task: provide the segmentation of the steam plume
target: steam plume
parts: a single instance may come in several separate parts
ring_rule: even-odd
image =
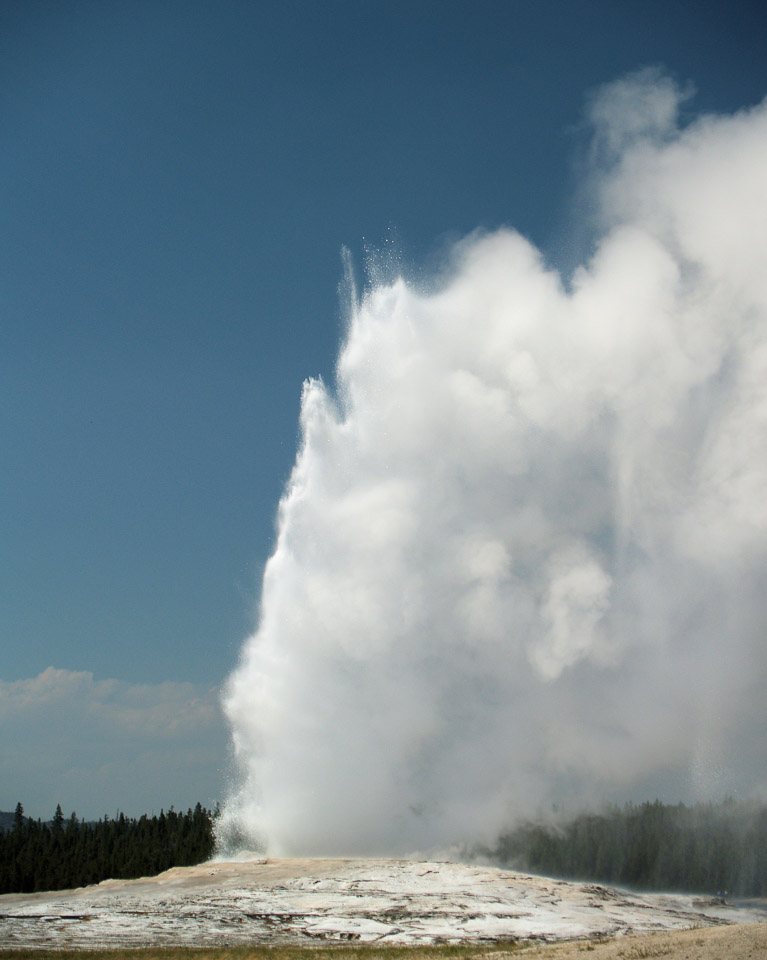
[[[591,101],[598,242],[591,260],[566,279],[546,266],[539,252],[512,229],[471,237],[456,246],[449,276],[429,292],[400,280],[374,286],[353,306],[333,393],[315,379],[303,385],[300,452],[280,506],[278,545],[265,570],[258,632],[247,642],[224,699],[243,780],[224,808],[223,836],[238,828],[273,853],[404,853],[463,842],[491,841],[510,820],[547,804],[661,795],[669,799],[766,790],[767,656],[767,105],[729,116],[703,116],[681,130],[676,115],[685,93],[660,72],[644,71],[601,90]]]

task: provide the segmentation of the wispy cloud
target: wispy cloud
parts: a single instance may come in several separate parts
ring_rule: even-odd
[[[49,816],[59,801],[66,810],[92,817],[120,809],[132,815],[173,804],[180,808],[196,802],[213,803],[220,793],[226,754],[226,739],[215,687],[207,689],[188,683],[165,682],[155,685],[132,685],[113,679],[95,679],[93,674],[49,667],[37,677],[9,682],[0,680],[0,802],[12,808],[19,799],[33,815]]]

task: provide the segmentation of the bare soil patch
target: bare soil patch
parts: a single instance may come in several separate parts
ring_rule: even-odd
[[[539,960],[620,960],[645,960],[649,958],[664,958],[668,960],[767,960],[767,923],[703,928],[646,935],[634,935],[606,940],[590,940],[585,942],[538,945],[513,952],[514,958],[535,958]]]

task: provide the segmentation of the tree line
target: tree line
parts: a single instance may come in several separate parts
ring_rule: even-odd
[[[199,804],[185,813],[176,812],[173,808],[151,817],[144,815],[137,819],[126,818],[122,813],[111,819],[107,816],[96,822],[83,822],[74,813],[66,820],[58,804],[52,822],[46,823],[25,817],[22,804],[18,803],[10,831],[0,833],[0,893],[45,891],[83,886],[111,878],[127,879],[156,874],[175,866],[195,865],[210,858],[214,850],[213,813]]]
[[[727,800],[719,804],[667,805],[658,802],[607,808],[602,813],[584,813],[559,823],[525,823],[501,835],[495,849],[480,851],[504,866],[561,878],[594,881],[642,889],[705,893],[733,896],[767,897],[767,807]],[[82,886],[110,878],[130,879],[159,873],[174,866],[191,866],[205,861],[214,854],[214,813],[199,805],[183,814],[173,810],[137,819],[107,816],[95,823],[64,817],[59,804],[50,823],[27,819],[18,803],[10,830],[0,833],[0,893],[45,891]]]
[[[767,806],[739,803],[729,799],[717,804],[667,805],[658,802],[607,808],[603,813],[585,813],[559,824],[525,823],[503,835],[494,851],[486,851],[499,863],[528,871],[568,879],[591,880],[644,890],[659,890],[753,897],[767,897]]]

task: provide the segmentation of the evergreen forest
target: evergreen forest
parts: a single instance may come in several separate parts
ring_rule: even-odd
[[[174,866],[193,866],[210,858],[214,849],[213,813],[198,804],[184,814],[172,809],[157,816],[129,819],[122,814],[112,819],[106,816],[97,822],[79,821],[74,813],[67,821],[58,805],[51,823],[44,823],[25,817],[19,802],[10,830],[0,833],[0,893],[45,891],[78,887],[112,878],[130,879],[159,873]]]
[[[658,802],[610,808],[601,813],[582,814],[559,824],[526,823],[503,835],[494,851],[484,851],[500,864],[535,873],[567,879],[590,880],[641,890],[689,892],[723,896],[767,897],[767,807],[727,800],[719,804],[667,805]]]
[[[642,890],[664,890],[736,897],[767,897],[767,807],[727,800],[718,804],[668,805],[657,802],[608,808],[599,813],[586,813],[548,823],[526,822],[501,836],[494,850],[477,851],[505,866],[554,877],[602,882]],[[47,823],[26,818],[19,803],[9,830],[0,831],[0,893],[43,891],[78,887],[110,878],[127,879],[157,874],[174,866],[188,866],[204,862],[214,854],[214,813],[198,805],[184,814],[171,811],[130,820],[122,814],[90,823],[78,820],[74,813],[67,821],[58,805],[53,820]]]

